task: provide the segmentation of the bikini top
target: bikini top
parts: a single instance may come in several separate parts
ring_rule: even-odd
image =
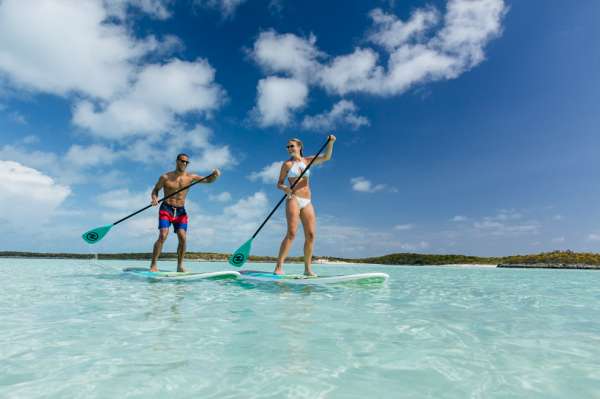
[[[299,161],[294,161],[291,167],[288,172],[288,178],[298,178],[302,173],[306,167],[306,165],[303,160]],[[303,177],[308,178],[310,175],[310,169],[306,171],[306,172],[303,176]]]

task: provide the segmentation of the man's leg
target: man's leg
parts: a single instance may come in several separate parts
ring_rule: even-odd
[[[153,250],[152,260],[151,262],[150,271],[158,271],[157,264],[157,260],[161,253],[162,249],[164,243],[167,238],[169,230],[168,228],[159,228],[159,236],[157,240],[154,245]]]
[[[181,228],[177,230],[177,234],[179,241],[178,247],[177,251],[178,255],[177,272],[184,272],[186,271],[183,266],[183,261],[185,256],[186,250],[186,230],[182,228]]]

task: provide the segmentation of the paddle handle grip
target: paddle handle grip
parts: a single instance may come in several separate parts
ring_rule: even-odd
[[[169,198],[187,189],[188,189],[194,185],[203,181],[207,179],[212,176],[213,176],[213,174],[209,174],[211,175],[206,176],[201,179],[197,180],[190,184],[181,188],[159,200],[158,203],[160,203]],[[113,223],[113,226],[122,222],[140,213],[153,206],[154,205],[150,204],[145,207],[119,220]]]
[[[322,146],[317,153],[302,172],[299,176],[290,187],[291,191],[301,179],[321,153],[325,148],[331,139],[328,137],[326,141]],[[267,217],[259,227],[253,235],[251,239],[254,239],[258,234],[267,222],[286,198],[288,194],[285,194],[279,201],[277,204]]]

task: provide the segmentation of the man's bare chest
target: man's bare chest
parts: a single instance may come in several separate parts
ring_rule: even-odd
[[[192,179],[189,177],[185,176],[181,176],[179,177],[175,177],[169,178],[165,181],[164,185],[166,189],[170,191],[179,189],[185,186],[190,184]]]

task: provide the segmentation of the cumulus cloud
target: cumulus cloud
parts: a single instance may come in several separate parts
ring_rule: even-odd
[[[355,177],[350,180],[353,190],[359,192],[367,192],[371,193],[375,192],[380,191],[387,187],[383,184],[372,185],[372,182],[368,180],[363,177]]]
[[[395,225],[394,228],[396,230],[404,231],[413,229],[414,227],[414,225],[412,224],[398,224],[400,225]]]
[[[587,238],[588,241],[600,241],[600,234],[594,233],[590,233]]]
[[[291,33],[282,34],[272,31],[262,32],[255,42],[251,55],[267,74],[280,74],[305,84],[320,87],[332,94],[365,93],[382,96],[398,95],[416,85],[432,81],[455,78],[485,60],[484,49],[488,42],[501,34],[501,21],[507,9],[503,0],[448,0],[446,12],[442,17],[439,11],[431,7],[415,10],[406,22],[394,15],[379,9],[372,10],[369,15],[372,21],[372,26],[366,35],[367,43],[372,43],[376,48],[365,46],[356,48],[350,53],[332,57],[318,50],[314,34],[305,39]],[[264,104],[260,112],[267,112],[277,103]],[[291,108],[286,108],[285,123],[289,121]],[[381,61],[387,59],[386,65]]]
[[[242,4],[248,0],[195,0],[194,3],[200,6],[219,10],[224,18],[228,18],[232,17],[235,13],[236,9]]]
[[[70,187],[58,184],[52,178],[33,168],[25,166],[18,162],[0,160],[0,179],[6,184],[0,192],[0,203],[5,204],[10,207],[11,211],[5,210],[0,217],[2,224],[27,230],[30,225],[38,226],[52,217],[71,192]]]
[[[228,202],[232,200],[232,196],[229,192],[225,191],[218,194],[215,194],[209,195],[209,199],[212,201],[224,203],[224,202]]]
[[[266,166],[260,171],[251,173],[248,178],[252,181],[256,181],[259,180],[266,184],[274,184],[277,182],[283,162],[277,161],[271,164]]]
[[[320,70],[321,66],[318,59],[325,55],[316,48],[316,38],[313,34],[306,39],[297,36],[293,34],[279,34],[272,30],[261,33],[258,37],[250,54],[253,59],[268,73],[276,73],[280,72],[288,74],[304,81],[310,80],[312,76]]]
[[[187,153],[191,158],[189,169],[198,171],[216,168],[227,168],[237,164],[237,160],[234,158],[228,145],[219,146],[212,143],[211,141],[213,134],[212,130],[198,123],[192,130],[176,130],[166,133],[160,137],[150,137],[137,140],[132,143],[128,146],[128,152],[131,157],[137,161],[150,164],[173,165],[177,154],[182,153]]]
[[[136,62],[159,45],[153,36],[144,41],[132,37],[124,26],[106,22],[108,14],[100,1],[39,0],[35,1],[3,0],[0,4],[0,74],[4,75],[12,85],[30,90],[60,95],[76,92],[105,99],[126,88],[129,80],[133,76]]]
[[[300,80],[276,77],[268,77],[259,81],[257,91],[257,107],[255,108],[257,120],[262,127],[273,126],[286,126],[291,123],[292,111],[296,110],[304,106],[308,92],[307,85]]]
[[[488,216],[473,222],[473,228],[479,233],[484,235],[505,236],[534,235],[539,234],[540,224],[534,220],[522,220],[524,215],[512,209],[500,210],[495,216]]]
[[[407,43],[412,39],[418,38],[422,38],[425,32],[436,24],[440,20],[439,12],[433,8],[427,8],[423,9],[417,9],[411,16],[408,21],[402,21],[394,15],[386,13],[380,9],[374,9],[368,14],[372,20],[373,24],[372,32],[368,36],[369,40],[391,51]]]
[[[110,164],[116,160],[119,156],[119,154],[107,147],[100,145],[91,145],[86,147],[79,145],[72,145],[67,152],[65,156],[66,161],[74,165],[81,167],[89,167],[104,164]]]
[[[469,220],[468,217],[460,215],[455,215],[451,220],[451,221],[456,222],[464,222],[468,220]]]
[[[171,16],[171,12],[169,10],[169,5],[174,0],[102,0],[105,6],[109,15],[122,19],[125,19],[127,12],[130,8],[136,8],[149,15],[157,19],[161,19],[162,20],[167,19]]]
[[[128,92],[102,106],[98,106],[87,100],[79,102],[75,107],[73,120],[75,124],[88,129],[90,133],[98,137],[117,139],[138,135],[159,134],[172,129],[178,124],[177,117],[192,112],[205,113],[214,110],[221,102],[223,91],[214,81],[215,70],[204,60],[189,62],[173,60],[163,65],[149,65],[143,68]]]
[[[305,117],[302,122],[302,128],[309,130],[329,130],[334,129],[338,126],[349,126],[352,130],[356,130],[363,126],[369,126],[369,120],[363,116],[357,115],[357,106],[351,101],[345,100],[341,100],[333,106],[333,108],[328,112],[317,115]]]

